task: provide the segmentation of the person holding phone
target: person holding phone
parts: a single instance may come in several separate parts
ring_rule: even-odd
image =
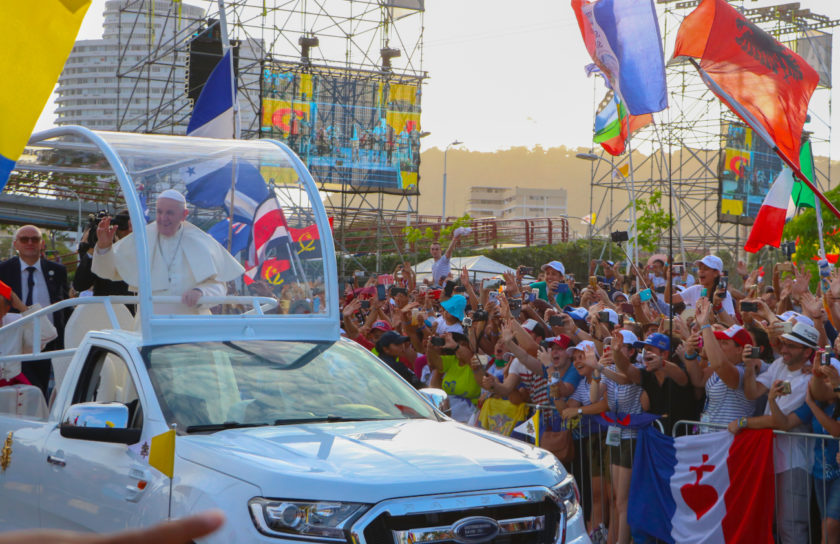
[[[451,265],[450,261],[455,247],[460,237],[459,229],[456,230],[445,252],[442,252],[440,241],[433,241],[430,246],[430,253],[433,260],[431,285],[436,288],[441,287],[449,276],[451,271]]]
[[[727,326],[733,324],[736,314],[733,299],[728,289],[718,289],[724,271],[723,262],[718,256],[708,255],[694,262],[698,268],[698,283],[686,288],[679,293],[673,293],[673,287],[670,281],[665,281],[665,299],[666,305],[669,300],[674,304],[684,302],[687,308],[694,308],[698,300],[702,297],[705,289],[705,297],[713,301],[715,315]],[[669,267],[666,271],[666,277],[670,279],[671,272]]]
[[[477,403],[481,393],[480,383],[485,375],[484,367],[478,361],[469,345],[468,338],[462,333],[455,333],[447,332],[430,339],[426,353],[429,367],[441,376],[441,387],[449,396],[452,418],[460,422],[472,425],[477,421],[478,416]],[[443,338],[443,346],[438,342],[431,342],[436,338]]]
[[[539,293],[538,298],[551,303],[553,301],[558,307],[563,308],[574,303],[574,296],[571,287],[566,283],[565,272],[565,267],[562,262],[554,260],[541,266],[541,269],[546,277],[544,281],[535,282],[530,284],[530,289],[537,289]]]

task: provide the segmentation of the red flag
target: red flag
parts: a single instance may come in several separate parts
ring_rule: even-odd
[[[267,247],[271,241],[290,237],[287,228],[287,223],[283,211],[275,197],[271,196],[260,204],[255,213],[252,231],[252,243],[249,254],[249,264],[256,265],[263,261]]]
[[[685,18],[679,29],[673,57],[686,56],[700,58],[700,68],[754,119],[748,119],[725,97],[712,88],[713,92],[735,113],[756,130],[764,130],[785,156],[798,167],[801,133],[806,117],[808,104],[819,80],[817,72],[800,57],[750,21],[723,0],[702,0],[699,6]]]

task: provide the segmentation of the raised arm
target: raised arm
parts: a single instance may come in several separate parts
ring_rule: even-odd
[[[715,371],[724,383],[731,389],[737,389],[739,385],[740,377],[736,368],[726,358],[714,333],[712,326],[712,312],[711,303],[707,300],[701,297],[696,304],[696,312],[695,317],[701,328],[701,335],[703,339],[705,351],[711,368]]]

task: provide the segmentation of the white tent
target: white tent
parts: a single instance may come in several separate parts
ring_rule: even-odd
[[[479,281],[485,278],[501,277],[502,273],[507,272],[515,273],[514,269],[480,254],[476,256],[460,257],[453,257],[451,260],[451,270],[453,277],[457,280],[461,270],[465,265],[470,273],[470,279]],[[431,272],[433,260],[430,258],[417,264],[414,269],[416,273],[418,282],[422,281],[427,278],[431,280]]]

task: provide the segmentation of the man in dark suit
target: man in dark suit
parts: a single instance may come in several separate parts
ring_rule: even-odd
[[[37,303],[44,307],[68,298],[67,270],[63,265],[50,261],[42,257],[44,242],[40,229],[33,225],[25,225],[15,232],[13,246],[18,255],[0,263],[0,280],[9,285],[27,307]],[[50,359],[39,361],[23,363],[23,373],[32,384],[40,388],[46,395],[51,373]],[[45,347],[46,351],[63,349],[63,337],[67,314],[63,310],[52,314],[51,318],[59,336]]]

